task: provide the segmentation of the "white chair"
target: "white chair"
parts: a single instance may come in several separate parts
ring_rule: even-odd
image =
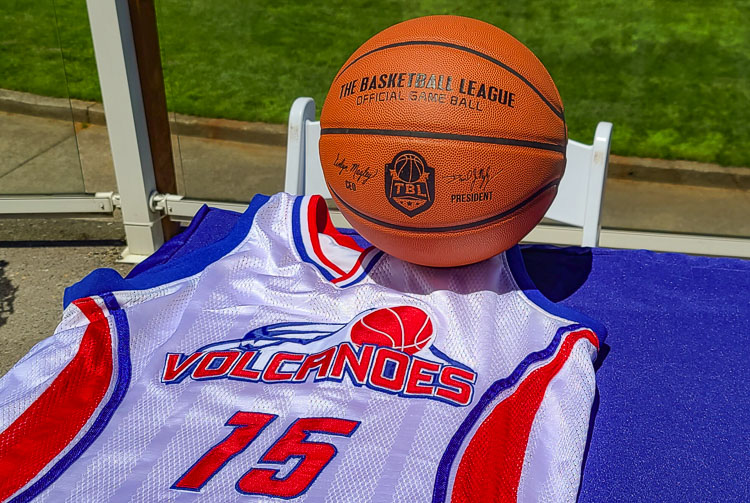
[[[545,218],[582,229],[581,246],[599,246],[601,206],[608,164],[612,127],[610,122],[601,122],[597,125],[592,146],[569,140],[566,151],[567,161],[566,170],[558,189],[558,193]],[[288,129],[285,191],[295,195],[318,194],[331,199],[324,178],[318,148],[320,136],[320,123],[315,120],[315,104],[312,98],[302,97],[296,99],[291,108]]]

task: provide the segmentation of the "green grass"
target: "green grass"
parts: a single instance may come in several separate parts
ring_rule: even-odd
[[[359,45],[375,33],[401,20],[428,14],[455,14],[479,18],[503,28],[527,45],[541,59],[556,82],[565,104],[570,137],[588,142],[599,119],[614,122],[613,154],[686,159],[750,167],[750,1],[718,2],[648,0],[573,0],[481,1],[409,0],[331,2],[220,0],[156,0],[169,108],[179,112],[204,116],[284,123],[294,97],[313,96],[320,107],[336,70]],[[0,11],[0,87],[54,96],[67,96],[53,11],[56,7],[70,96],[97,101],[100,97],[84,0],[3,1]]]

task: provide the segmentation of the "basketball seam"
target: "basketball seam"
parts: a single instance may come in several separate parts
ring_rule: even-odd
[[[421,349],[417,343],[415,343],[413,344],[403,345],[402,350],[413,348],[417,349],[417,351],[420,351]]]
[[[419,337],[422,332],[425,328],[427,324],[430,320],[429,316],[425,314],[425,320],[421,328],[420,328],[416,334],[414,339],[415,341],[414,345],[417,347],[419,341]]]
[[[400,345],[402,349],[403,348],[405,341],[405,329],[402,321],[399,315],[394,310],[390,308],[386,308],[387,310],[393,314],[396,318],[400,326],[401,330],[401,341]],[[394,343],[395,345],[395,340]]]
[[[517,77],[539,96],[542,100],[552,111],[556,116],[564,122],[564,112],[558,109],[527,79],[522,74],[506,64],[492,57],[477,50],[457,44],[446,42],[419,40],[407,41],[388,44],[371,50],[359,56],[341,69],[334,80],[334,82],[351,66],[358,61],[376,52],[392,48],[413,45],[426,45],[439,46],[461,50],[480,57],[499,66]]]
[[[335,190],[328,183],[327,186],[332,195],[346,207],[350,211],[361,218],[380,226],[397,230],[401,230],[422,233],[452,232],[480,227],[503,219],[510,216],[531,202],[543,193],[548,190],[559,185],[560,179],[557,179],[552,182],[548,183],[529,197],[514,207],[498,214],[478,221],[454,226],[434,227],[416,227],[389,223],[366,214],[354,208],[341,198]]]
[[[390,339],[393,345],[395,346],[396,342],[391,335],[383,331],[377,329],[368,325],[364,320],[364,318],[363,317],[360,321],[364,327],[377,333],[379,333],[385,336],[389,339]]]
[[[558,144],[515,139],[510,138],[470,135],[424,131],[379,129],[351,128],[321,128],[320,135],[335,134],[369,135],[382,136],[396,136],[418,138],[463,141],[478,143],[488,143],[492,144],[516,146],[553,151],[563,153],[566,151],[566,146]]]

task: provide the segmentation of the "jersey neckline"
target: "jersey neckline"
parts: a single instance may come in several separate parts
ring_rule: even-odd
[[[333,224],[324,198],[318,195],[297,197],[293,203],[292,222],[292,236],[293,246],[302,261],[313,265],[325,280],[339,287],[347,287],[361,282],[385,253],[371,245],[366,248],[361,247],[353,238],[340,232]]]
[[[365,278],[384,253],[373,246],[363,248],[353,238],[342,233],[333,225],[325,199],[319,195],[296,197],[293,207],[292,232],[294,247],[303,261],[313,265],[324,279],[339,287],[344,287],[356,284]],[[607,332],[603,324],[575,310],[551,301],[537,288],[526,269],[519,245],[515,245],[503,253],[510,273],[519,290],[530,302],[551,315],[589,327],[594,331],[601,342],[605,340]]]

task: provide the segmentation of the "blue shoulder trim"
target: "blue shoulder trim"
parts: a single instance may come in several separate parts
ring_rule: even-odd
[[[155,252],[133,268],[128,274],[126,278],[134,277],[170,260],[189,242],[191,237],[203,226],[204,220],[210,209],[204,204],[193,217],[189,225],[178,234],[165,243]]]
[[[106,268],[95,270],[82,280],[66,289],[64,296],[64,308],[77,299],[116,291],[148,289],[196,274],[234,249],[248,234],[258,209],[269,200],[269,196],[255,195],[248,208],[239,218],[236,224],[224,238],[186,254],[176,257],[124,278],[115,270]],[[162,246],[167,248],[170,256],[175,254],[177,249],[170,241]],[[185,232],[193,233],[196,226],[192,225]],[[185,241],[178,236],[178,244]],[[200,216],[206,214],[201,211]]]
[[[537,288],[527,273],[519,246],[516,245],[505,252],[506,257],[511,273],[519,287],[532,302],[549,313],[580,324],[590,328],[595,332],[601,344],[606,339],[607,333],[606,327],[601,323],[563,305],[555,303],[546,298]]]

